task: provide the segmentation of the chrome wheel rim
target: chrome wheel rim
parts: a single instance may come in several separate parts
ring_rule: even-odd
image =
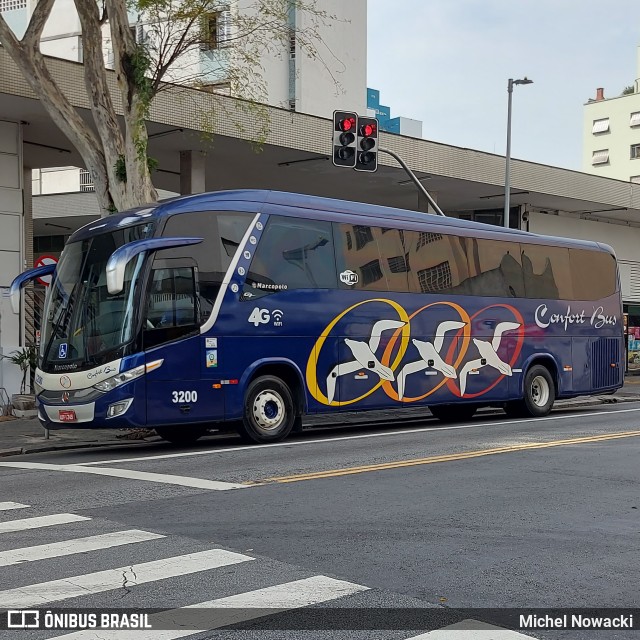
[[[538,407],[543,407],[548,403],[550,395],[550,389],[548,381],[542,376],[536,376],[531,383],[531,398],[533,403]]]
[[[253,403],[252,414],[257,425],[264,431],[272,431],[280,427],[285,418],[285,405],[282,397],[276,392],[272,390],[266,390],[259,393],[256,397]]]

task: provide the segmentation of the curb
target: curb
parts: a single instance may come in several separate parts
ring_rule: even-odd
[[[0,450],[0,457],[6,457],[15,455],[19,455],[23,453],[23,449],[21,448],[13,448],[9,449],[4,449]]]

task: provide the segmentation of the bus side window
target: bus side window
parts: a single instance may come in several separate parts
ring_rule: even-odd
[[[144,320],[144,347],[147,348],[185,336],[195,331],[198,324],[198,307],[196,291],[196,275],[194,267],[163,267],[152,270],[150,287],[148,298],[147,310]]]
[[[415,231],[404,231],[404,244],[410,266],[409,279],[409,288],[412,293],[455,293],[467,281],[469,273],[464,238],[435,232]]]
[[[341,275],[340,288],[379,291],[408,292],[408,274],[410,270],[409,256],[403,244],[403,236],[406,232],[400,229],[375,227],[366,225],[334,224],[334,230],[336,237],[336,254],[338,271]]]
[[[470,295],[510,297],[524,297],[525,293],[520,252],[520,245],[516,243],[477,238],[466,238],[469,273],[468,289]]]
[[[243,294],[241,301],[285,290],[336,288],[337,283],[331,226],[330,222],[275,216],[271,216],[257,246],[243,289]]]
[[[568,248],[521,243],[523,273],[526,298],[573,300],[573,289]]]

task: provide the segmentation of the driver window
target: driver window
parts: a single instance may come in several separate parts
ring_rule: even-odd
[[[144,340],[146,348],[188,335],[197,329],[198,317],[198,308],[196,290],[196,276],[194,267],[163,267],[152,270],[147,308],[144,323],[145,335]]]

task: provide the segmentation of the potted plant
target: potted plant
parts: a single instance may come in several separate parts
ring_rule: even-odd
[[[26,394],[27,375],[32,373],[35,369],[37,365],[37,347],[34,345],[28,345],[14,351],[9,355],[1,356],[21,368],[22,375],[20,393],[12,395],[11,400],[14,409],[14,413],[19,417],[30,417],[36,415],[35,400],[35,395],[31,394]]]

